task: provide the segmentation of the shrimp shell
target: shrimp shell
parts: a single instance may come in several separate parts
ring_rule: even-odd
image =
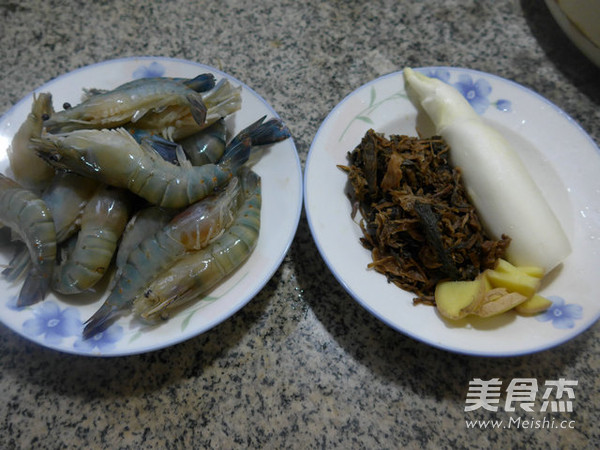
[[[238,179],[234,178],[220,193],[190,206],[176,216],[164,227],[153,235],[141,241],[139,245],[131,251],[111,292],[101,307],[86,323],[83,336],[87,338],[101,330],[107,321],[131,306],[133,300],[153,278],[157,276],[189,251],[203,249],[222,234],[224,229],[230,226],[240,205],[240,188]]]
[[[261,197],[260,178],[254,172],[247,172],[244,189],[246,198],[232,226],[218,239],[207,248],[188,254],[155,279],[143,293],[134,300],[134,311],[145,320],[165,319],[172,310],[205,294],[245,262],[256,246],[260,228]]]
[[[136,212],[127,224],[123,233],[115,261],[116,265],[117,271],[124,266],[130,253],[145,239],[153,235],[169,223],[176,213],[176,210],[167,209],[156,206],[150,206]]]
[[[77,130],[66,134],[56,135],[47,134],[41,139],[32,139],[32,143],[39,155],[58,168],[70,170],[116,187],[126,188],[154,204],[165,207],[174,208],[185,207],[213,193],[215,189],[226,184],[243,163],[247,162],[251,148],[242,146],[233,150],[224,156],[224,160],[218,164],[207,164],[199,167],[188,165],[178,166],[164,160],[147,144],[139,145],[128,132],[120,128],[112,130]]]
[[[183,84],[197,92],[203,92],[214,88],[216,80],[213,74],[209,73],[199,75],[193,79],[185,78],[155,77],[158,78],[166,78]],[[110,89],[87,88],[83,88],[83,93],[81,99],[82,103],[95,95],[104,94],[111,91]],[[142,84],[147,82],[148,78],[156,78],[154,77],[146,77],[134,80],[114,89],[114,90],[121,89],[128,87],[130,88],[138,84]]]
[[[22,287],[17,302],[18,306],[31,305],[44,299],[50,286],[56,255],[56,232],[51,212],[42,199],[32,192],[23,188],[17,183],[4,175],[0,173],[0,222],[9,227],[20,236],[28,248],[32,264],[32,268],[28,274]]]
[[[220,119],[208,128],[205,129],[178,142],[182,147],[185,153],[193,165],[198,166],[211,163],[217,163],[225,152],[227,131],[224,120]]]
[[[155,206],[149,206],[136,212],[127,224],[118,247],[115,260],[115,273],[108,287],[108,291],[112,291],[117,282],[120,278],[127,263],[128,258],[132,251],[140,245],[142,241],[152,236],[168,224],[178,211]]]
[[[130,204],[130,199],[126,192],[110,187],[104,186],[97,191],[84,208],[81,218],[81,226],[74,249],[65,261],[55,268],[52,286],[55,291],[65,294],[76,294],[91,288],[102,278],[107,271],[117,247],[117,243],[120,238],[128,220]]]

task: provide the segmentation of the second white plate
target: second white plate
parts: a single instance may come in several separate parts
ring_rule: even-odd
[[[344,191],[348,176],[335,166],[347,163],[346,155],[356,147],[367,130],[371,128],[380,133],[416,135],[416,110],[406,96],[401,72],[386,75],[362,86],[342,100],[325,119],[313,141],[306,163],[304,178],[304,199],[310,228],[320,253],[339,282],[364,308],[394,329],[433,346],[461,353],[486,356],[510,356],[540,351],[563,343],[590,327],[600,317],[600,304],[597,300],[597,269],[600,265],[600,164],[599,150],[591,138],[569,117],[557,107],[525,87],[490,74],[460,68],[432,67],[418,70],[456,86],[483,117],[504,134],[515,147],[561,221],[572,243],[573,252],[564,262],[561,272],[540,292],[555,302],[550,310],[532,318],[510,313],[488,319],[466,319],[455,322],[443,320],[432,307],[412,304],[413,295],[387,282],[384,276],[366,268],[371,260],[370,252],[360,245],[361,229],[351,218],[351,207]]]

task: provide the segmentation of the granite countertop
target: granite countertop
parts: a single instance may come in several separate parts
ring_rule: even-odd
[[[165,349],[128,357],[92,358],[67,354],[40,347],[0,325],[0,448],[552,448],[598,448],[600,444],[599,420],[600,386],[600,325],[596,324],[576,338],[556,348],[526,356],[506,358],[484,358],[451,353],[422,344],[389,328],[356,303],[334,278],[318,252],[303,213],[294,241],[280,268],[253,300],[235,315],[202,335]],[[471,68],[495,74],[527,86],[560,107],[600,144],[600,70],[587,60],[559,29],[543,2],[451,0],[406,1],[226,0],[219,2],[154,1],[129,3],[106,0],[90,2],[0,1],[0,115],[39,85],[76,68],[114,58],[147,55],[187,59],[219,68],[249,85],[272,105],[290,127],[303,165],[320,123],[340,100],[367,81],[408,66],[446,65]],[[465,413],[469,381],[524,378],[540,383],[561,378],[578,382],[572,411],[548,416],[554,425],[467,428],[466,419],[510,420],[508,411]],[[543,420],[543,415],[523,413],[523,420]]]

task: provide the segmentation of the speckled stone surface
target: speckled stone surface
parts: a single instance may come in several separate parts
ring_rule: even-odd
[[[40,348],[0,325],[0,448],[391,448],[598,448],[600,444],[600,324],[556,349],[523,357],[493,359],[457,355],[423,345],[391,329],[367,313],[338,284],[319,255],[303,215],[288,256],[264,289],[236,315],[200,336],[170,348],[136,356],[107,359],[77,357]],[[530,87],[565,110],[600,144],[600,70],[586,60],[559,30],[543,2],[451,0],[417,1],[224,0],[220,2],[154,1],[145,2],[4,0],[0,2],[0,114],[34,88],[65,72],[107,59],[137,55],[156,55],[188,59],[220,68],[246,83],[266,99],[290,126],[303,164],[320,122],[343,97],[367,81],[407,66],[446,65],[467,67],[493,73]],[[475,415],[463,411],[470,379],[532,377],[541,382],[563,378],[579,381],[573,412],[560,417],[573,421],[570,429],[467,429],[465,419],[508,419],[509,413],[480,411]]]

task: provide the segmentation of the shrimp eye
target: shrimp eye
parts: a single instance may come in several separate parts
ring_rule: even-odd
[[[63,104],[63,109],[65,109],[66,110],[71,108],[73,106],[70,103],[66,102],[64,103]]]
[[[54,153],[50,155],[50,157],[53,161],[58,162],[61,160],[61,155],[57,153]]]
[[[45,113],[43,115],[42,113],[41,119],[44,121],[48,120],[50,118],[49,114]]]

